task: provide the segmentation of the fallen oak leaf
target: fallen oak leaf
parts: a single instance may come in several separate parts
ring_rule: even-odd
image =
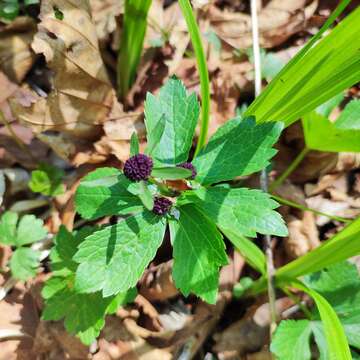
[[[97,135],[99,131],[98,125],[106,121],[115,101],[115,94],[108,77],[100,54],[95,26],[92,21],[88,2],[84,0],[74,3],[68,0],[55,1],[51,0],[44,0],[41,4],[39,31],[35,36],[32,45],[34,51],[45,56],[48,65],[54,73],[53,88],[46,98],[38,98],[36,103],[29,107],[16,106],[16,113],[20,120],[30,125],[33,130],[38,133],[48,130],[63,131],[84,138],[91,138]],[[57,15],[58,11],[63,15],[61,21]]]

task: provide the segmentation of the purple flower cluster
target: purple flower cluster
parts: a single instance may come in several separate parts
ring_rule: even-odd
[[[160,216],[167,214],[170,210],[172,206],[172,202],[168,199],[164,197],[155,197],[154,200],[154,206],[152,211],[157,215],[161,215]]]
[[[153,162],[151,158],[143,154],[138,154],[131,157],[125,162],[123,171],[125,176],[129,179],[137,182],[143,180],[147,180],[151,173],[153,166]]]
[[[180,164],[176,166],[181,167],[183,167],[181,168],[187,169],[192,171],[192,174],[191,179],[195,179],[195,178],[197,174],[197,172],[193,164],[189,162],[185,162]]]

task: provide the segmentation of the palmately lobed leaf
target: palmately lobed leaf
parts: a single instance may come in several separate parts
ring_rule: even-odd
[[[89,293],[102,290],[104,297],[111,296],[120,292],[124,292],[135,285],[149,263],[155,256],[157,249],[162,243],[166,225],[165,219],[145,210],[144,212],[135,215],[121,221],[117,224],[100,230],[89,236],[80,244],[78,252],[74,255],[74,260],[80,264],[76,273],[75,288],[78,293]]]
[[[10,266],[11,272],[14,277],[19,280],[25,281],[33,277],[37,274],[37,270],[40,264],[39,262],[40,254],[39,252],[34,250],[30,248],[19,248],[13,253],[10,262]]]
[[[170,221],[170,230],[173,247],[173,256],[174,260],[173,277],[176,285],[186,297],[192,292],[209,303],[215,303],[217,297],[219,277],[219,268],[223,265],[227,265],[228,261],[223,240],[214,223],[192,204],[188,204],[179,208],[180,212],[180,216],[179,221]]]
[[[8,211],[2,216],[0,224],[0,242],[4,244],[11,245],[18,247],[36,242],[45,238],[47,234],[47,230],[43,227],[43,222],[41,219],[37,219],[34,215],[25,215],[19,220],[18,214],[13,212]]]
[[[192,141],[200,110],[198,101],[195,93],[188,96],[183,83],[179,80],[172,78],[162,87],[158,97],[156,97],[148,92],[145,105],[145,121],[148,137],[149,144],[158,143],[152,150],[151,155],[157,165],[165,164],[170,165],[175,165],[187,161],[190,149],[192,145]],[[160,140],[152,139],[151,137],[162,118],[165,119],[165,127]]]
[[[233,179],[238,176],[243,176],[251,174],[264,168],[269,164],[269,160],[275,155],[276,150],[272,148],[280,135],[283,128],[282,122],[259,124],[257,125],[254,118],[249,117],[244,119],[236,118],[229,121],[219,128],[215,134],[210,139],[207,145],[201,150],[199,154],[192,162],[197,171],[197,175],[196,180],[202,184],[207,185]]]
[[[83,218],[88,219],[94,219],[105,216],[120,214],[127,214],[143,210],[143,206],[141,200],[136,196],[130,193],[127,189],[131,183],[117,168],[100,168],[86,175],[77,189],[75,201],[76,209]],[[110,186],[105,182],[103,186],[101,183],[90,186],[92,181],[95,181],[103,179],[108,179],[114,177],[116,180],[111,182]]]
[[[89,345],[99,336],[101,330],[105,324],[105,314],[115,312],[118,307],[131,301],[135,298],[136,291],[132,290],[126,293],[111,297],[103,298],[100,292],[89,294],[79,294],[74,291],[71,282],[71,278],[53,277],[47,281],[43,289],[42,294],[46,301],[46,305],[42,317],[43,320],[50,320],[57,321],[64,318],[65,329],[70,333],[78,336],[84,344]]]
[[[206,215],[215,222],[222,231],[228,231],[250,237],[256,237],[256,233],[282,236],[287,236],[288,232],[287,228],[280,214],[273,210],[279,206],[277,202],[271,199],[269,195],[260,190],[243,188],[227,188],[220,186],[209,188],[202,188],[198,190],[188,192],[183,195],[199,206]]]

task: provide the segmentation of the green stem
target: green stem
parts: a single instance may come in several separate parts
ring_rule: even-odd
[[[286,295],[296,303],[303,312],[308,319],[310,320],[312,319],[312,315],[308,308],[302,303],[298,296],[292,293],[288,288],[284,287],[283,286],[282,290]]]
[[[310,150],[306,146],[297,156],[284,172],[270,185],[269,191],[271,192],[274,190],[284,182],[289,176],[299,165]]]
[[[199,153],[200,149],[205,145],[207,138],[209,124],[210,108],[210,85],[206,59],[202,43],[200,32],[189,0],[179,0],[179,4],[186,22],[195,54],[200,78],[201,96],[202,103],[201,118],[201,125],[199,139],[195,151],[195,156]]]
[[[324,216],[335,221],[344,222],[342,223],[347,223],[351,222],[351,219],[347,219],[345,218],[332,215],[310,208],[297,203],[278,196],[271,194],[271,197],[275,200],[285,205],[286,205],[305,211],[309,211],[315,213],[313,214]]]

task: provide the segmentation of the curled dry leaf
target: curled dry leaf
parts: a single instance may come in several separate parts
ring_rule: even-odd
[[[14,104],[15,111],[20,120],[27,124],[37,133],[49,130],[63,131],[81,137],[90,138],[96,136],[99,131],[98,125],[103,123],[107,118],[112,108],[115,96],[107,75],[99,50],[95,26],[92,21],[88,1],[82,0],[75,3],[68,0],[46,0],[41,2],[40,23],[32,45],[34,51],[45,56],[48,66],[54,71],[53,88],[46,98],[37,97],[37,101],[32,107],[22,107],[18,104]],[[60,11],[62,19],[57,18]]]
[[[172,261],[168,261],[157,266],[149,269],[144,275],[140,282],[140,288],[139,292],[146,298],[150,301],[164,301],[174,297],[179,294],[179,293],[174,284],[172,278]]]
[[[108,35],[115,31],[116,27],[116,17],[122,13],[124,9],[124,0],[90,0],[90,4],[93,21],[94,21],[98,38],[101,41],[106,39]]]
[[[302,217],[298,218],[292,215],[288,215],[286,219],[288,226],[289,234],[288,238],[284,239],[284,243],[285,249],[289,257],[296,258],[301,256],[320,245],[319,236],[315,221],[315,215],[311,212],[306,211],[302,213]]]
[[[31,49],[31,43],[36,30],[36,23],[31,17],[17,17],[14,21],[2,28],[0,28],[0,69],[13,81],[20,84],[34,63],[35,56]]]
[[[218,353],[220,356],[228,354],[237,355],[236,360],[240,356],[248,352],[258,351],[268,342],[270,318],[269,304],[266,303],[256,308],[251,307],[242,319],[233,323],[223,331],[215,334],[214,336],[215,342],[214,351]],[[282,298],[275,301],[278,313],[281,313],[294,304],[289,298]]]
[[[260,11],[259,16],[260,43],[262,47],[267,48],[276,46],[282,43],[292,35],[306,28],[306,22],[314,13],[318,5],[318,1],[311,1],[309,5],[306,5],[307,1],[303,0],[290,1],[284,0],[272,0]],[[247,14],[222,11],[213,6],[209,8],[209,13],[211,25],[219,37],[228,44],[237,49],[243,49],[250,48],[252,44],[251,25],[251,17]]]

